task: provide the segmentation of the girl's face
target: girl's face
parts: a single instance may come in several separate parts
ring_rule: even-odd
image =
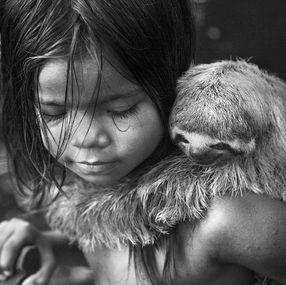
[[[63,142],[65,131],[70,129],[70,134],[58,161],[88,182],[102,185],[112,183],[125,176],[151,155],[160,142],[163,136],[163,126],[157,110],[154,104],[144,91],[135,83],[130,81],[111,65],[107,61],[103,61],[102,76],[98,89],[96,89],[96,83],[98,79],[98,64],[94,59],[88,58],[82,61],[75,61],[74,69],[77,79],[67,85],[67,61],[63,59],[49,60],[43,67],[39,76],[39,104],[41,111],[40,122],[46,124],[48,128],[46,137],[42,128],[42,134],[45,146],[55,158],[59,147]],[[65,102],[66,86],[67,88],[66,109]]]

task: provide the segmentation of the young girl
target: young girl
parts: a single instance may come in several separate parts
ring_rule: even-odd
[[[61,195],[74,195],[69,190],[70,178],[95,185],[93,196],[102,197],[101,187],[116,186],[120,181],[140,176],[142,169],[155,163],[173,151],[167,131],[167,121],[174,98],[177,78],[185,72],[191,63],[194,55],[195,39],[191,5],[187,0],[176,1],[170,0],[73,0],[16,0],[1,2],[1,26],[4,106],[3,121],[6,144],[19,188],[24,196],[29,198],[30,207],[45,207],[52,197],[52,203]],[[185,221],[180,223],[166,235],[161,236],[151,245],[130,244],[119,249],[96,244],[89,251],[82,245],[85,257],[94,273],[95,284],[234,284],[253,284],[253,270],[285,283],[286,247],[284,241],[286,237],[286,206],[281,202],[252,194],[242,197],[232,198],[227,196],[214,200],[206,217],[198,222]],[[15,219],[0,223],[0,265],[2,269],[2,279],[10,278],[19,251],[25,244],[35,244],[40,252],[42,263],[40,270],[25,280],[23,284],[47,284],[56,264],[62,257],[53,252],[55,247],[64,247],[67,239],[59,232],[41,232],[25,221]],[[129,211],[134,201],[130,200],[128,204],[123,205],[130,220]],[[69,212],[71,221],[75,221],[76,213]],[[106,199],[111,208],[116,201]],[[77,253],[68,248],[70,254]],[[60,192],[55,194],[56,185]],[[63,261],[68,263],[69,257]]]

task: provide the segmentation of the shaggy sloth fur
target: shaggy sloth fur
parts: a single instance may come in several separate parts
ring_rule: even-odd
[[[199,96],[178,96],[180,102],[176,102],[175,106],[181,104],[188,107],[188,116],[183,116],[185,124],[189,126],[192,119],[196,121],[196,127],[205,126],[209,116],[189,118],[190,114],[202,114],[197,105],[191,102],[197,98],[203,100],[205,91],[208,95],[211,90],[207,87],[212,85],[215,79],[216,89],[211,89],[218,93],[234,84],[233,79],[224,84],[217,79],[226,76],[227,72],[241,74],[247,70],[246,77],[254,72],[258,83],[264,82],[264,91],[269,93],[260,97],[260,90],[261,84],[255,85],[252,77],[250,83],[245,78],[239,79],[238,86],[250,85],[251,95],[241,95],[237,85],[233,87],[238,97],[243,96],[247,110],[240,105],[242,115],[241,120],[247,119],[252,123],[260,123],[257,113],[261,115],[263,125],[268,124],[268,128],[262,127],[258,135],[255,128],[248,128],[247,141],[255,138],[255,148],[250,152],[227,156],[227,160],[219,163],[214,162],[209,165],[201,165],[197,160],[193,160],[191,155],[176,151],[148,169],[139,177],[131,179],[126,179],[115,185],[108,187],[98,187],[88,183],[75,176],[69,178],[67,183],[63,188],[64,194],[54,187],[55,201],[49,206],[47,217],[52,228],[61,230],[65,234],[73,241],[77,241],[84,250],[91,251],[98,246],[106,246],[112,248],[124,246],[130,244],[134,245],[138,244],[143,245],[152,244],[160,235],[168,233],[177,223],[187,220],[197,222],[205,215],[210,204],[215,197],[223,195],[242,195],[249,191],[258,194],[265,194],[278,199],[283,199],[286,182],[285,97],[281,92],[286,86],[282,81],[273,76],[261,71],[255,66],[242,61],[236,62],[229,61],[196,67],[192,68],[194,80],[189,90],[195,90]],[[215,137],[223,142],[227,141],[227,132],[230,132],[229,136],[232,140],[237,133],[231,133],[232,128],[225,125],[233,123],[228,120],[217,125],[217,136],[212,125],[210,136]],[[205,68],[211,71],[208,78],[204,73],[203,84],[195,77]],[[182,109],[174,108],[177,112],[171,114],[171,122],[177,126],[182,123],[175,120]],[[254,102],[260,100],[253,111],[249,102]],[[195,132],[204,134],[208,132],[206,128]],[[231,114],[232,110],[229,106],[223,110]],[[204,120],[203,124],[198,123],[200,119]],[[213,104],[207,97],[208,104]],[[234,123],[239,119],[236,115]],[[224,137],[220,135],[225,130]],[[249,126],[248,120],[244,124]]]

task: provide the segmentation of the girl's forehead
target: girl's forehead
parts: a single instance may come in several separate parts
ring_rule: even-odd
[[[88,58],[81,60],[75,60],[70,68],[69,76],[68,73],[68,61],[65,59],[52,59],[47,61],[42,68],[39,74],[38,88],[40,101],[44,102],[47,101],[64,100],[66,92],[81,97],[84,95],[87,99],[94,95],[95,91],[104,96],[108,96],[108,94],[132,93],[139,88],[137,84],[127,78],[126,73],[116,66],[103,59],[101,66],[94,58]]]

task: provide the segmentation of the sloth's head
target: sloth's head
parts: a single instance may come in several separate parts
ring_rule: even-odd
[[[170,130],[172,138],[181,148],[184,152],[198,163],[204,165],[228,161],[232,158],[248,157],[257,152],[265,152],[274,145],[276,150],[286,147],[286,85],[282,80],[260,69],[256,65],[241,60],[237,61],[224,61],[208,64],[202,64],[191,68],[178,82],[178,95],[170,117]]]

